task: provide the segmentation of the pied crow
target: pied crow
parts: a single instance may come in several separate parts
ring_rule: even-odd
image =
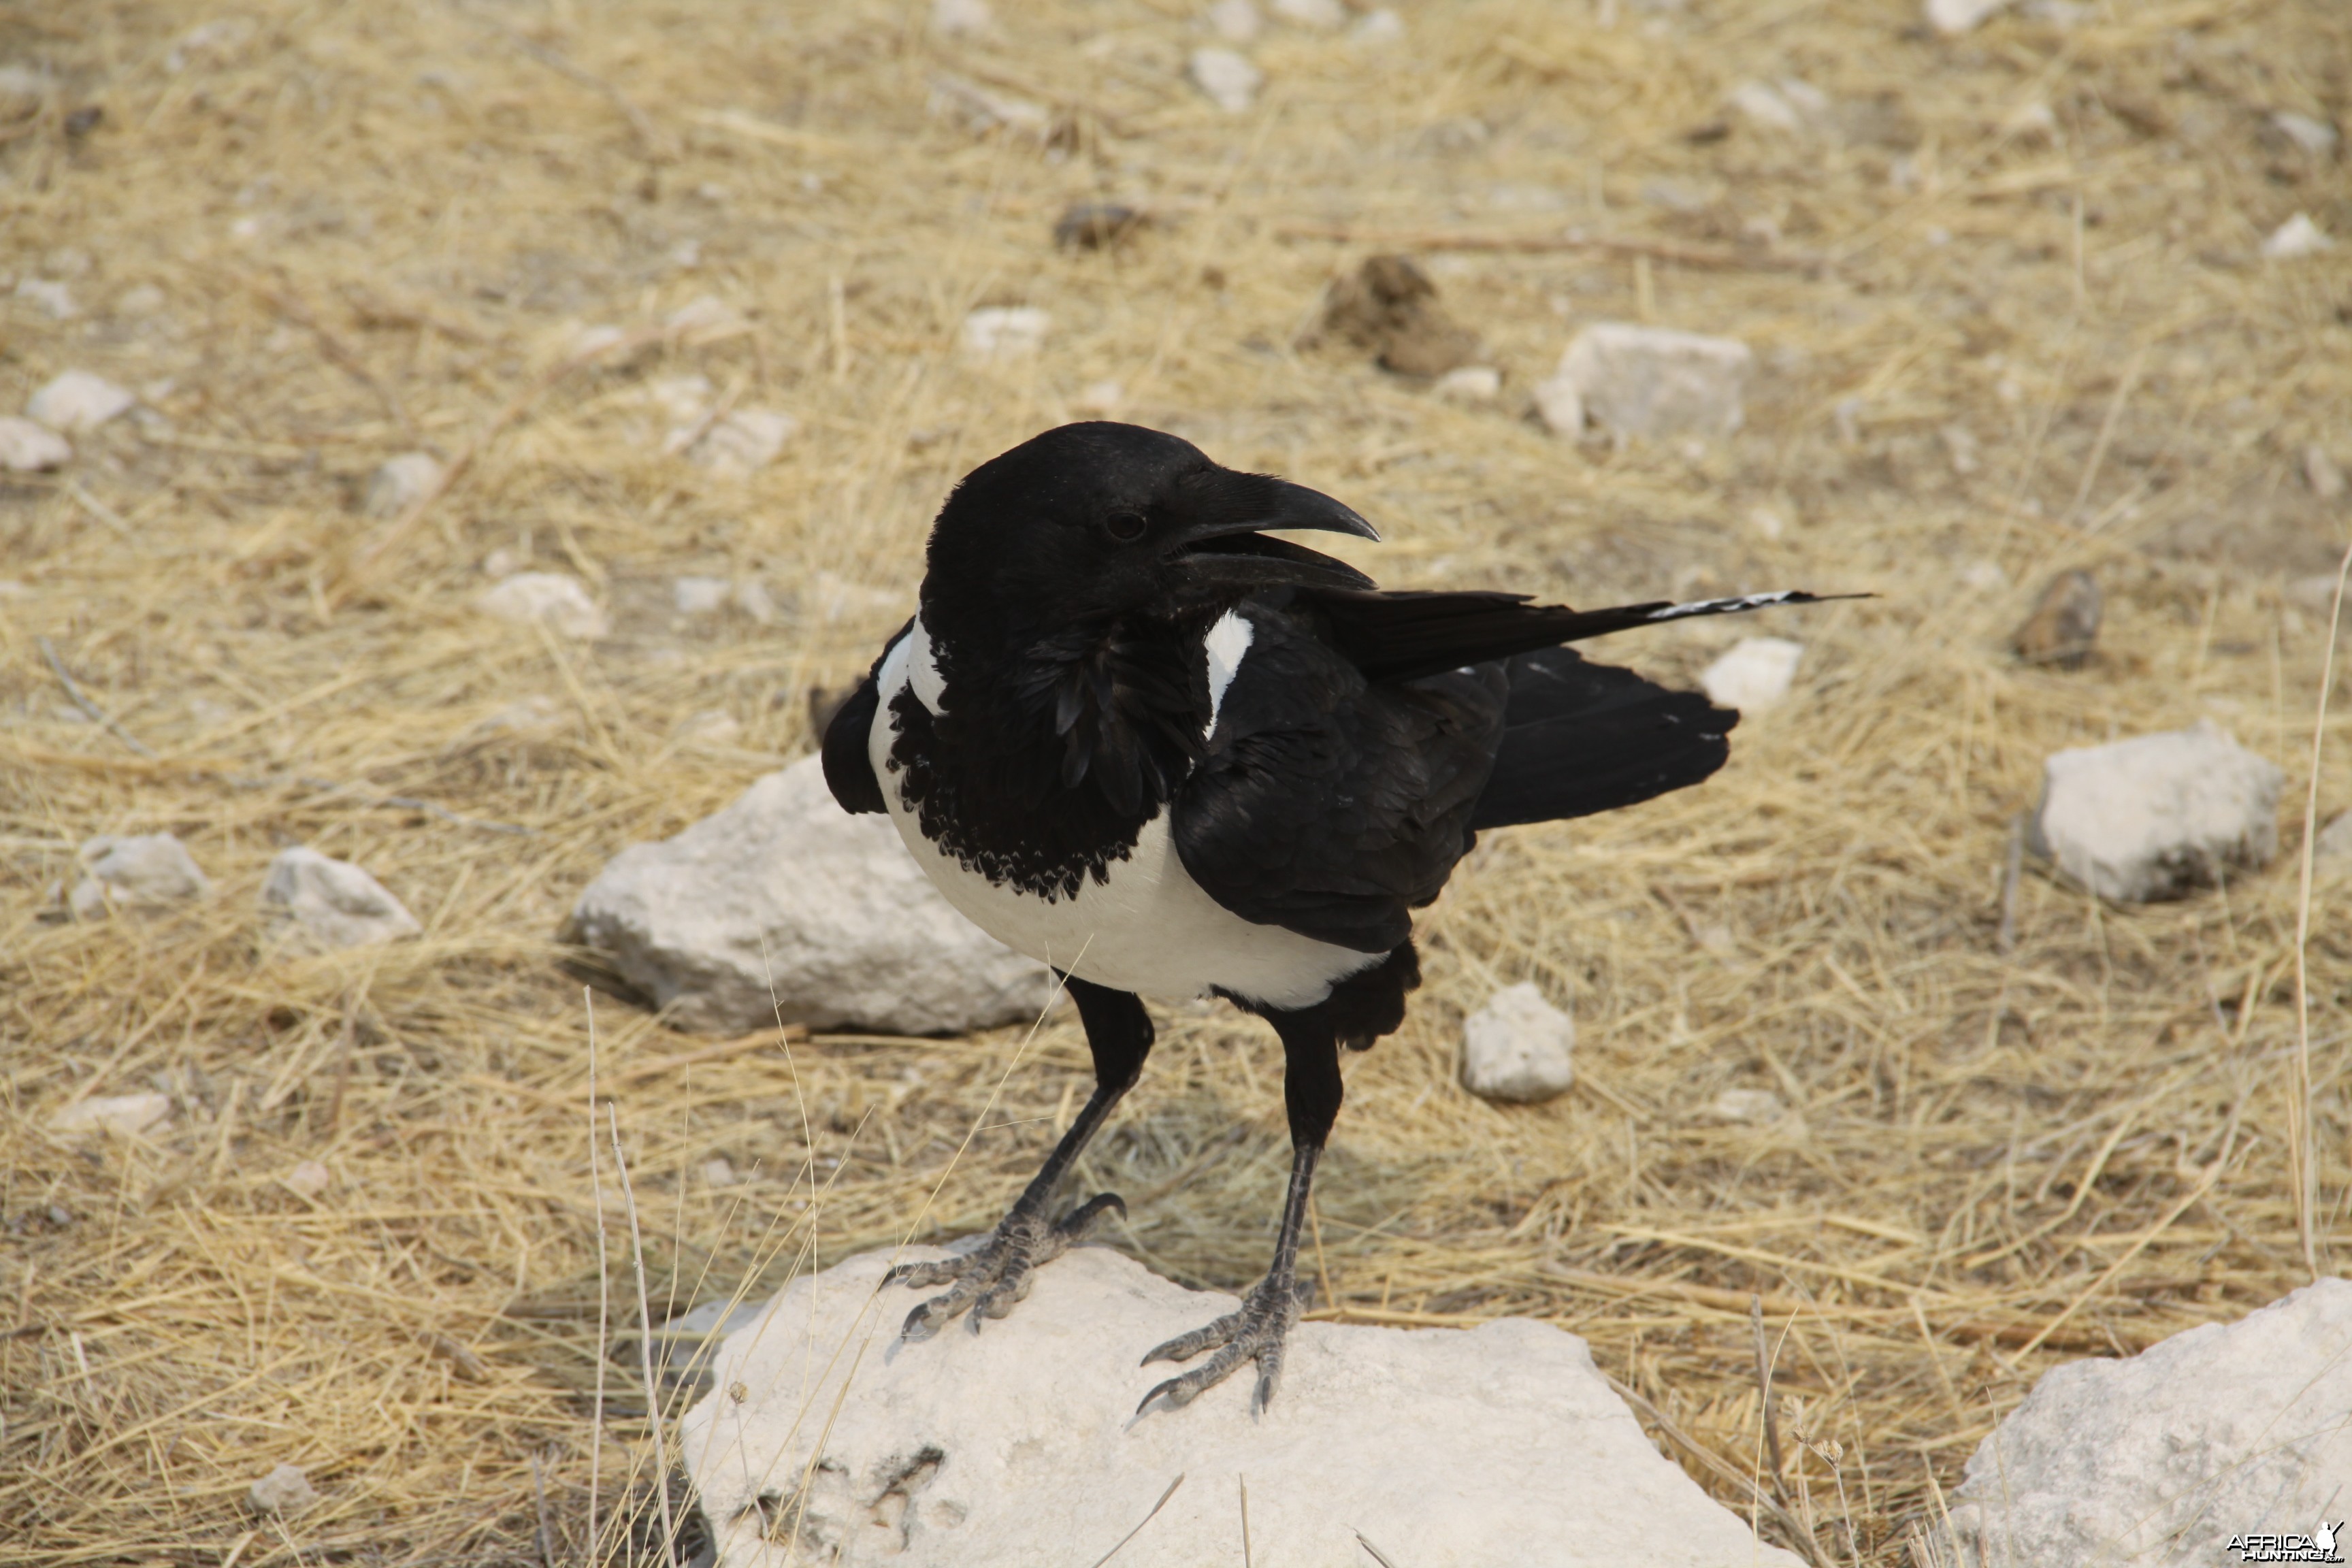
[[[822,762],[831,790],[848,812],[885,812],[944,897],[984,930],[1062,974],[1087,1034],[1097,1086],[1075,1122],[987,1241],[959,1258],[897,1268],[893,1280],[949,1289],[911,1310],[902,1333],[919,1340],[968,1310],[972,1327],[1012,1311],[1044,1265],[1121,1200],[1103,1193],[1056,1220],[1047,1207],[1065,1171],[1139,1077],[1155,1033],[1142,1000],[1221,996],[1269,1022],[1282,1042],[1293,1164],[1271,1267],[1238,1311],[1149,1352],[1144,1362],[1209,1359],[1146,1394],[1179,1406],[1254,1359],[1257,1408],[1272,1397],[1299,1300],[1294,1264],[1311,1181],[1343,1096],[1339,1055],[1397,1029],[1419,975],[1410,911],[1433,901],[1481,829],[1601,812],[1701,781],[1723,764],[1737,713],[1580,657],[1561,645],[1622,628],[1814,599],[1800,592],[1581,612],[1502,592],[1384,592],[1354,568],[1265,531],[1313,529],[1376,539],[1367,521],[1334,499],[1280,479],[1224,468],[1184,439],[1138,426],[1097,421],[1052,429],[974,468],[947,499],[930,533],[919,609],[827,727]]]

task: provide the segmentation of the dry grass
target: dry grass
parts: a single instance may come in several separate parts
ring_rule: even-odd
[[[63,94],[0,131],[6,270],[67,281],[84,315],[10,300],[0,406],[73,364],[144,387],[157,415],[86,437],[72,469],[0,489],[0,1563],[578,1563],[584,1546],[602,1256],[618,1326],[637,1315],[626,1216],[591,1173],[585,1011],[551,937],[575,890],[621,845],[673,832],[807,744],[804,689],[859,666],[912,586],[926,518],[953,476],[1119,379],[1127,415],[1338,492],[1389,531],[1363,558],[1393,584],[1502,583],[1581,602],[1786,583],[1882,595],[1770,627],[1810,641],[1800,698],[1747,724],[1717,782],[1619,817],[1492,836],[1423,924],[1430,983],[1406,1031],[1354,1066],[1310,1258],[1338,1312],[1439,1324],[1525,1312],[1585,1334],[1706,1485],[1745,1511],[1764,1443],[1748,1303],[1759,1293],[1778,1352],[1787,1505],[1822,1562],[1905,1563],[1904,1531],[2043,1366],[2237,1315],[2307,1279],[2294,1205],[2296,875],[2291,864],[2179,905],[2107,909],[2027,871],[2000,943],[2006,835],[2053,748],[2217,717],[2305,784],[2326,625],[2283,585],[2335,565],[2347,520],[2300,477],[2305,442],[2352,458],[2352,289],[2340,261],[2257,262],[2255,241],[2297,209],[2352,236],[2344,166],[2274,141],[2270,110],[2344,117],[2352,47],[2329,0],[2103,0],[2074,26],[2010,17],[1958,44],[1915,37],[1910,0],[1417,5],[1388,50],[1274,30],[1261,109],[1225,118],[1177,79],[1196,32],[1181,0],[1024,4],[1002,39],[944,45],[909,5],[252,5],[173,57],[204,7],[97,0],[0,10],[5,58],[54,69]],[[1073,1026],[958,1040],[773,1039],[625,1078],[698,1045],[607,1004],[600,1053],[639,1202],[655,1314],[896,1238],[988,1224],[1083,1093]],[[1284,1169],[1276,1062],[1261,1029],[1207,1009],[1170,1014],[1150,1072],[1083,1173],[1134,1203],[1114,1241],[1181,1279],[1237,1286],[1262,1268]],[[1448,406],[1354,362],[1291,351],[1327,278],[1365,252],[1305,228],[1554,237],[1570,223],[1654,250],[1449,250],[1432,261],[1453,312],[1485,333],[1508,384],[1501,410]],[[1742,335],[1765,363],[1748,431],[1717,449],[1574,447],[1519,416],[1575,321],[1609,316]],[[425,922],[423,940],[334,958],[274,956],[254,906],[268,853],[295,840],[373,867]],[[1455,1026],[1493,984],[1527,977],[1578,1014],[1582,1089],[1543,1109],[1496,1110],[1454,1085]],[[2347,1241],[2344,888],[2320,879],[2309,948],[2314,1251],[2331,1270]],[[69,926],[43,919],[86,836],[171,828],[219,884],[184,915]],[[660,456],[646,382],[688,372],[805,422],[780,464],[737,483]],[[467,609],[492,549],[586,578],[614,610],[614,635],[586,646],[501,627]],[[2102,654],[2078,674],[2020,668],[2000,646],[2045,574],[2084,565],[2109,596]],[[748,313],[748,332],[549,377],[578,322],[640,327],[707,291]],[[355,510],[373,465],[418,444],[469,464],[440,502],[397,531]],[[1054,145],[926,113],[929,77],[946,68],[1053,103]],[[652,1474],[635,1342],[611,1336],[604,1498]],[[1056,318],[1038,361],[975,370],[951,352],[966,308],[1018,301]],[[781,626],[673,618],[666,579],[687,571],[761,576],[789,606]],[[177,1110],[153,1138],[76,1144],[45,1130],[68,1101],[161,1085]],[[1722,118],[1737,80],[1785,74],[1832,96],[1835,128],[1793,138]],[[1157,221],[1113,254],[1055,253],[1045,235],[1068,199],[1132,199]],[[283,1525],[245,1512],[245,1487],[278,1460],[306,1466],[328,1500]],[[1612,650],[1683,677],[1738,631],[1697,626]],[[1760,1129],[1705,1114],[1726,1087],[1771,1089],[1795,1114]],[[2319,810],[2352,805],[2352,751],[2329,720]],[[144,757],[70,708],[40,637],[130,736]],[[683,718],[718,709],[742,726],[725,748],[680,737]],[[530,735],[483,722],[526,697],[554,715]],[[282,1179],[307,1158],[335,1175],[314,1199]]]

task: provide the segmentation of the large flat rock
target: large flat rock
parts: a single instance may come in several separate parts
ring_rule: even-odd
[[[2310,1536],[2352,1513],[2352,1280],[2327,1279],[2298,1290],[2232,1324],[2190,1328],[2127,1360],[2079,1360],[2053,1368],[1973,1454],[1951,1512],[1961,1560],[1971,1568],[2197,1568],[2242,1560],[2228,1545],[2238,1535]]]
[[[583,892],[568,924],[569,938],[603,952],[624,975],[688,1030],[749,1031],[777,1020],[909,1034],[963,1032],[1035,1017],[1050,996],[1049,972],[986,935],[940,897],[886,816],[844,813],[824,784],[819,758],[811,757],[757,781],[730,805],[667,840],[625,848]]]
[[[1093,1563],[1141,1524],[1115,1559],[1120,1568],[1190,1568],[1244,1563],[1241,1489],[1246,1484],[1251,1562],[1285,1568],[1366,1568],[1359,1533],[1401,1568],[1622,1568],[1632,1555],[1654,1568],[1796,1568],[1798,1558],[1765,1545],[1655,1448],[1573,1334],[1526,1320],[1507,1320],[1465,1331],[1300,1324],[1293,1332],[1279,1394],[1264,1415],[1252,1415],[1250,1368],[1182,1408],[1136,1416],[1137,1402],[1172,1368],[1137,1364],[1146,1349],[1234,1309],[1234,1298],[1184,1289],[1108,1248],[1084,1247],[1041,1270],[1029,1300],[975,1337],[961,1321],[928,1342],[900,1343],[895,1333],[918,1292],[877,1286],[890,1256],[869,1253],[794,1283],[718,1351],[712,1392],[683,1419],[683,1454],[719,1545],[719,1568],[890,1563],[899,1568],[1023,1568]],[[1184,1480],[1144,1524],[1177,1477]]]

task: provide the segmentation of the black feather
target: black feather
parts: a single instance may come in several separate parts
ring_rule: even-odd
[[[870,674],[841,705],[827,727],[822,746],[822,767],[829,789],[845,811],[854,815],[886,812],[887,804],[872,769],[867,742],[878,708],[878,688]]]
[[[1704,780],[1723,765],[1738,712],[1717,708],[1700,693],[1671,690],[1624,669],[1591,663],[1565,647],[1516,656],[1504,666],[1510,686],[1496,763],[1469,823],[1473,830],[1580,816],[1632,805]]]

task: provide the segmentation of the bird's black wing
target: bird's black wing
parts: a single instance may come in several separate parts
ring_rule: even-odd
[[[1471,842],[1470,823],[1502,734],[1506,687],[1500,668],[1454,671],[1407,683],[1376,684],[1321,635],[1317,616],[1258,605],[1245,610],[1254,639],[1223,699],[1203,757],[1176,795],[1171,826],[1184,870],[1219,904],[1245,919],[1368,953],[1392,950],[1410,937],[1411,909],[1432,901]]]
[[[1503,666],[1509,685],[1505,724],[1495,764],[1469,823],[1473,830],[1574,817],[1632,805],[1700,782],[1722,766],[1728,754],[1727,732],[1738,723],[1738,712],[1715,707],[1702,693],[1667,689],[1625,669],[1591,663],[1570,649],[1559,647],[1515,656]]]
[[[1332,643],[1372,681],[1402,681],[1642,626],[1849,596],[1785,591],[1675,604],[1664,601],[1591,611],[1532,604],[1526,595],[1489,592],[1393,592],[1308,588],[1298,591],[1297,603],[1310,604],[1322,615]]]
[[[873,772],[868,747],[870,734],[878,710],[878,671],[890,648],[909,633],[912,619],[885,644],[884,649],[853,693],[837,708],[822,741],[822,767],[829,790],[845,811],[852,815],[886,813],[887,808],[880,783]]]

